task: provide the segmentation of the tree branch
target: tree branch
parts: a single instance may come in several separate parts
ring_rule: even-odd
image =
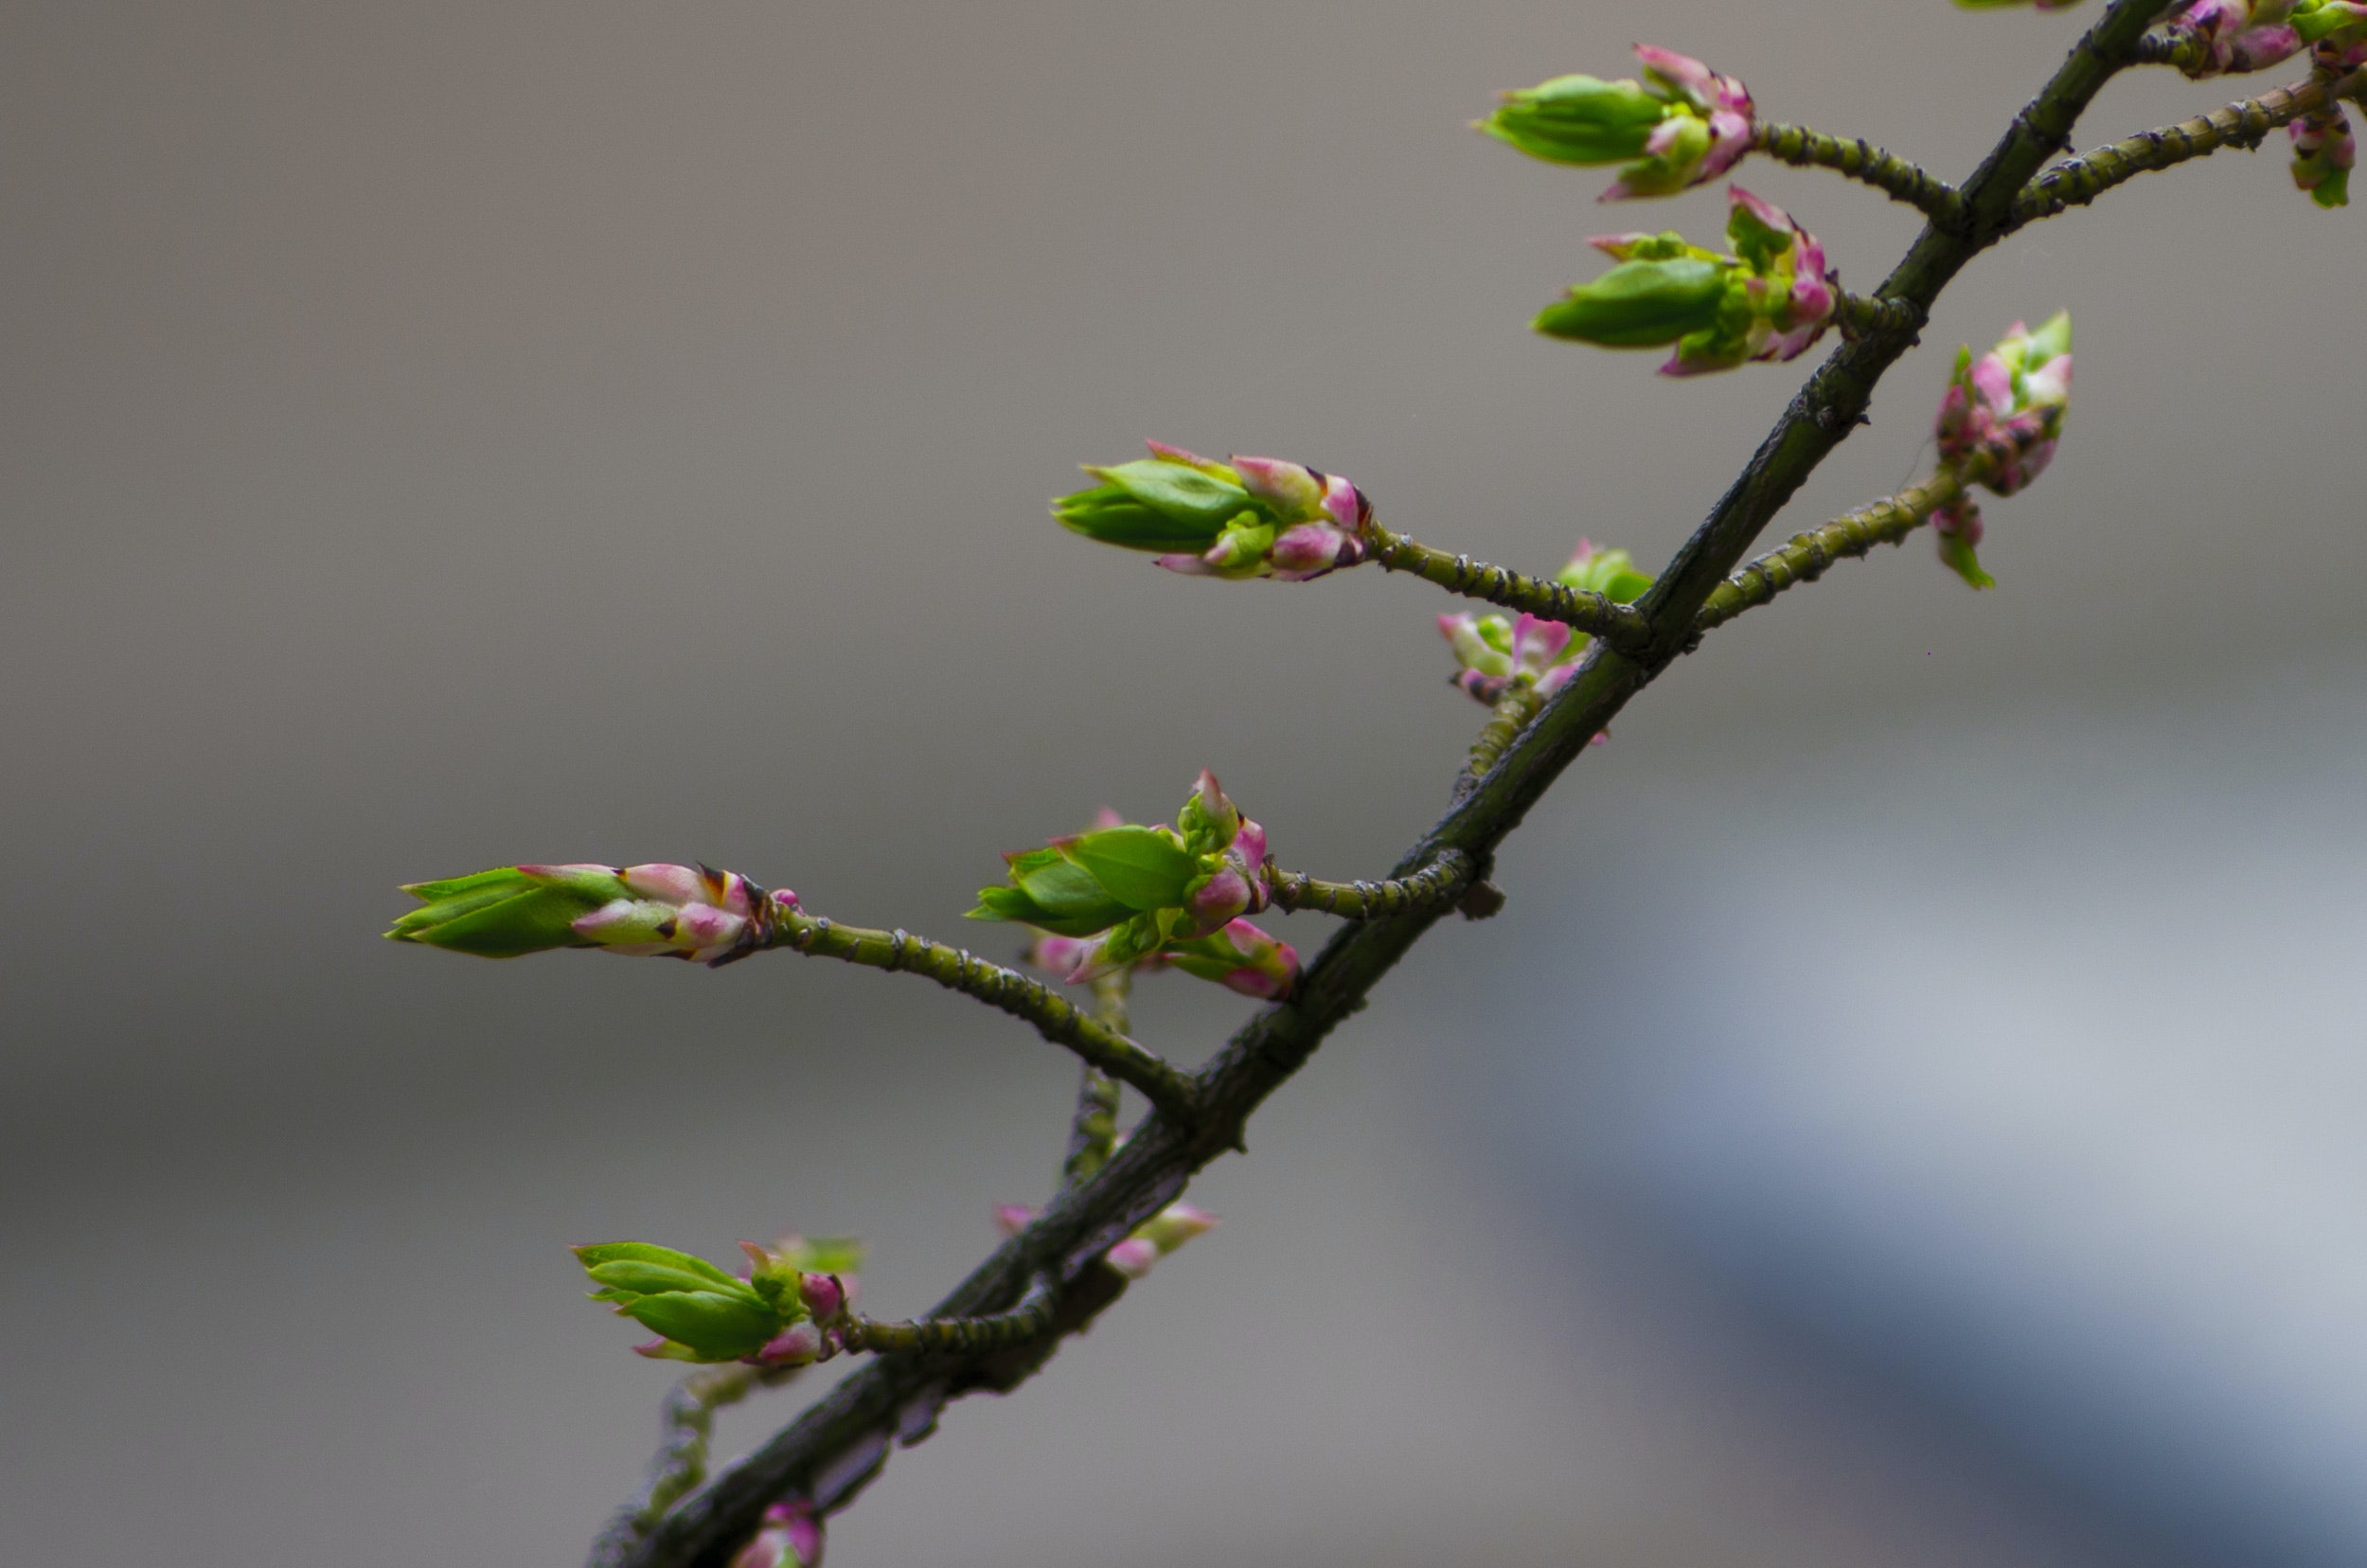
[[[793,912],[781,915],[767,946],[785,947],[808,956],[825,956],[883,971],[916,972],[1030,1023],[1045,1040],[1069,1049],[1092,1066],[1137,1089],[1158,1109],[1187,1119],[1195,1113],[1193,1079],[1135,1042],[1093,1018],[1037,981],[969,953],[905,933],[852,927]]]
[[[1454,902],[1473,879],[1474,864],[1468,854],[1451,847],[1414,875],[1373,882],[1335,882],[1278,869],[1270,860],[1266,865],[1275,907],[1290,911],[1312,909],[1352,919],[1386,918],[1415,909]]]
[[[1055,1296],[1050,1287],[1039,1278],[1015,1307],[1005,1312],[978,1316],[885,1322],[852,1313],[828,1330],[847,1351],[921,1355],[970,1355],[1038,1339],[1049,1331],[1055,1316]]]
[[[1644,636],[1643,615],[1631,606],[1616,603],[1601,594],[1531,577],[1459,555],[1452,556],[1372,524],[1366,533],[1373,545],[1372,559],[1387,570],[1409,573],[1454,593],[1564,624],[1619,646],[1635,646]]]
[[[1079,1292],[1102,1253],[1177,1197],[1200,1167],[1241,1145],[1245,1122],[1270,1094],[1298,1070],[1446,910],[1436,905],[1342,927],[1306,971],[1290,1001],[1261,1010],[1196,1078],[1198,1123],[1152,1114],[1094,1180],[1061,1193],[1036,1221],[1003,1245],[950,1293],[935,1316],[976,1316],[1008,1308],[1041,1274],[1065,1290],[1053,1333],[1016,1351],[944,1370],[920,1358],[876,1362],[858,1371],[753,1453],[685,1501],[644,1537],[614,1527],[594,1551],[595,1568],[722,1568],[774,1499],[805,1494],[824,1513],[845,1506],[883,1463],[891,1440],[925,1437],[946,1399],[971,1388],[1012,1388],[1043,1363],[1073,1317],[1080,1324],[1100,1307]],[[1484,864],[1536,802],[1634,694],[1690,642],[1699,612],[1771,516],[1862,416],[1875,383],[1908,345],[1887,334],[1844,343],[1811,378],[1739,477],[1639,604],[1647,633],[1633,657],[1598,639],[1575,675],[1471,790],[1399,863],[1396,875],[1412,876],[1452,847]],[[1928,227],[1879,292],[1925,309],[1965,262],[2006,231],[2010,202],[2041,163],[2063,146],[2073,123],[2169,0],[2115,0],[1965,186],[1962,224]]]
[[[1753,560],[1712,592],[1696,620],[1697,633],[1707,633],[1798,583],[1815,581],[1835,560],[1863,557],[1878,543],[1897,544],[1939,508],[1963,493],[1967,483],[1954,472],[1943,470],[1924,482],[1839,518],[1818,529],[1795,535],[1786,545]]]
[[[1962,215],[1962,197],[1955,187],[1920,168],[1860,138],[1847,141],[1794,124],[1761,120],[1754,126],[1751,150],[1793,166],[1824,168],[1880,189],[1896,201],[1918,208],[1938,226],[1952,226]]]
[[[2355,70],[2338,79],[2323,75],[2160,129],[2147,131],[2071,159],[2038,176],[2016,198],[2011,214],[2016,227],[2053,216],[2073,205],[2090,204],[2101,193],[2142,173],[2164,169],[2227,146],[2256,147],[2270,132],[2342,98],[2358,98],[2367,77]]]

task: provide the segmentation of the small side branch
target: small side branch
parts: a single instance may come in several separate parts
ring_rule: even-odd
[[[1091,1179],[1108,1161],[1115,1147],[1120,1093],[1118,1081],[1088,1062],[1082,1069],[1063,1169],[1063,1185],[1074,1186]],[[1096,1022],[1113,1032],[1124,1036],[1130,1028],[1130,971],[1121,970],[1093,981]]]
[[[1937,226],[1949,230],[1961,224],[1964,202],[1955,187],[1920,168],[1861,139],[1846,140],[1802,126],[1778,122],[1759,122],[1754,129],[1752,150],[1789,165],[1827,169],[1878,188],[1893,199],[1919,209]]]
[[[1454,593],[1565,624],[1618,648],[1636,648],[1646,634],[1646,624],[1640,611],[1599,594],[1532,577],[1459,555],[1452,556],[1375,525],[1366,530],[1373,546],[1372,558],[1387,570],[1409,573]]]
[[[1285,910],[1313,909],[1353,919],[1383,918],[1454,901],[1472,880],[1473,859],[1461,849],[1447,848],[1422,869],[1408,877],[1372,882],[1334,882],[1268,866],[1274,905]]]
[[[1049,1284],[1041,1278],[1032,1285],[1017,1306],[1006,1311],[988,1315],[905,1321],[880,1321],[856,1314],[831,1327],[830,1332],[848,1351],[868,1350],[875,1353],[922,1355],[938,1354],[973,1355],[1042,1338],[1054,1326],[1057,1302]]]
[[[755,1388],[780,1386],[804,1369],[795,1367],[763,1369],[737,1363],[700,1368],[682,1379],[666,1398],[661,1412],[662,1434],[641,1497],[619,1517],[615,1528],[631,1533],[646,1533],[680,1499],[705,1478],[715,1410],[739,1402]]]
[[[2164,169],[2228,146],[2255,147],[2276,129],[2343,98],[2358,98],[2361,92],[2362,74],[2355,71],[2339,78],[2320,77],[2157,130],[2148,131],[2068,160],[2034,179],[2015,199],[2009,223],[2016,227],[2057,214],[2070,206],[2090,204],[2101,193],[2142,173]]]
[[[1450,799],[1460,802],[1494,766],[1520,733],[1538,713],[1544,703],[1533,685],[1517,685],[1507,689],[1493,706],[1490,716],[1474,740],[1465,767],[1452,789]]]
[[[972,953],[898,930],[882,931],[839,925],[828,919],[792,913],[781,917],[768,945],[789,948],[807,956],[825,956],[885,971],[917,972],[1032,1024],[1045,1040],[1068,1048],[1091,1065],[1139,1090],[1156,1107],[1189,1122],[1198,1101],[1191,1078],[1128,1037],[1106,1026],[1036,981]]]
[[[1695,620],[1697,635],[1723,624],[1747,610],[1766,603],[1794,584],[1815,580],[1836,560],[1864,557],[1878,543],[1898,543],[1944,506],[1963,493],[1966,482],[1953,471],[1942,471],[1924,482],[1839,518],[1818,529],[1795,535],[1787,544],[1749,561],[1711,594]]]

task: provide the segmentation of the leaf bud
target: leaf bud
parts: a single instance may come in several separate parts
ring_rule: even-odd
[[[406,885],[422,905],[399,918],[386,934],[390,939],[426,944],[489,957],[508,957],[563,947],[598,948],[632,956],[667,956],[716,964],[742,954],[767,938],[778,918],[798,908],[795,895],[784,889],[769,893],[737,873],[664,864],[625,867],[575,864],[499,867],[462,878]]]
[[[1663,374],[1686,375],[1734,367],[1748,361],[1782,361],[1796,357],[1824,333],[1838,309],[1839,296],[1822,244],[1776,206],[1737,187],[1731,187],[1728,234],[1735,254],[1722,254],[1689,245],[1676,232],[1595,237],[1590,243],[1616,258],[1618,265],[1539,314],[1533,326],[1542,333],[1614,347],[1675,346]]]
[[[636,1347],[643,1355],[702,1363],[755,1359],[804,1314],[802,1305],[768,1301],[754,1287],[688,1254],[646,1243],[614,1241],[572,1249],[592,1280],[602,1288],[592,1295],[662,1336],[655,1345]]]
[[[2318,205],[2330,209],[2347,205],[2347,180],[2357,159],[2357,143],[2348,116],[2340,104],[2332,104],[2323,111],[2289,122],[2287,128],[2293,146],[2291,174],[2297,187],[2308,193]]]
[[[2184,74],[2195,80],[2256,71],[2278,63],[2302,50],[2305,39],[2294,24],[2295,0],[2183,0],[2162,24],[2162,30],[2177,41],[2190,41],[2198,46],[2180,64]]]
[[[2049,464],[2058,442],[2066,411],[2073,366],[2069,312],[2059,312],[2035,330],[2017,321],[1998,345],[1976,361],[1968,347],[1960,347],[1951,380],[1934,421],[1941,466],[1959,470],[1978,457],[1984,464],[1978,482],[1999,495],[2010,495],[2028,486]],[[1967,497],[1934,513],[1935,536],[1943,561],[1977,589],[1994,585],[1975,554],[1984,531],[1978,508]]]
[[[1054,515],[1065,527],[1096,541],[1157,554],[1163,566],[1188,575],[1305,580],[1363,561],[1368,503],[1348,480],[1279,459],[1238,455],[1223,464],[1153,440],[1150,457],[1110,467],[1087,467],[1099,485],[1055,500]]]
[[[1627,164],[1602,200],[1667,194],[1715,179],[1749,150],[1753,127],[1752,98],[1740,81],[1715,73],[1697,60],[1651,45],[1638,45],[1635,52],[1644,65],[1643,80],[1602,80],[1588,75],[1570,75],[1503,95],[1503,104],[1476,127],[1523,152],[1545,161],[1573,165]]]
[[[1295,949],[1244,918],[1236,918],[1209,935],[1171,943],[1167,955],[1169,963],[1186,972],[1217,982],[1237,992],[1263,1000],[1275,1000],[1287,994],[1298,978],[1300,968]]]
[[[1166,1207],[1104,1254],[1104,1262],[1132,1281],[1147,1275],[1159,1259],[1173,1253],[1193,1238],[1207,1232],[1219,1222],[1217,1217],[1191,1204],[1179,1203]]]

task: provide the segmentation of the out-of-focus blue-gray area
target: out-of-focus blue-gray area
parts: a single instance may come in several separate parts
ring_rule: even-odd
[[[1687,783],[1660,804],[1584,833],[1586,851],[1560,862],[1566,920],[1546,922],[1502,983],[1532,1002],[1484,1110],[1508,1131],[1523,1177],[1647,1230],[1842,1361],[1910,1388],[2199,1561],[2332,1565],[2367,1556],[2360,1453],[2367,1427],[2367,1274],[2359,1127],[2367,1113],[2367,1042],[2355,982],[2367,925],[2356,811],[2367,772],[2367,706],[2358,665],[2278,668],[2135,702],[2033,703],[1846,739],[1743,779]]]
[[[1359,573],[1302,587],[1187,582],[1059,533],[1042,502],[1145,437],[1296,457],[1353,475],[1394,524],[1450,547],[1545,569],[1583,533],[1664,561],[1743,461],[1797,383],[1771,367],[1684,383],[1525,330],[1609,228],[1717,229],[1718,195],[1602,209],[1602,175],[1533,165],[1464,129],[1498,90],[1574,69],[1621,74],[1638,38],[1697,52],[1748,80],[1764,109],[1965,171],[2086,18],[1865,0],[1780,6],[1198,0],[326,7],[232,1],[20,6],[0,63],[0,796],[13,919],[0,954],[1,1557],[247,1567],[572,1561],[645,1458],[665,1374],[587,1304],[564,1242],[638,1235],[709,1252],[791,1226],[869,1237],[866,1306],[918,1311],[993,1243],[989,1205],[1045,1193],[1069,1112],[1070,1063],[1019,1027],[926,986],[777,956],[719,973],[573,954],[497,966],[380,943],[401,882],[513,860],[703,858],[794,889],[821,913],[1018,947],[957,918],[997,858],[1111,806],[1148,818],[1214,765],[1291,864],[1334,877],[1378,871],[1433,817],[1480,711],[1450,689],[1429,587]],[[1989,508],[1996,594],[1968,594],[1913,543],[1721,631],[1614,726],[1504,856],[1503,918],[1440,930],[1194,1191],[1225,1217],[1015,1399],[961,1405],[832,1530],[834,1564],[1581,1562],[1595,1568],[2351,1561],[2358,1294],[2343,1153],[2367,1119],[2352,1058],[2363,538],[2352,442],[2365,384],[2357,325],[2283,276],[2347,258],[2359,219],[2310,208],[2269,151],[2145,180],[1983,257],[1779,531],[1871,499],[1916,472],[1950,347],[2071,306],[2080,365],[2069,439],[2038,487]],[[1748,187],[1789,206],[1864,289],[1915,232],[1908,211],[1826,175],[1747,164]],[[1141,998],[1145,1037],[1197,1060],[1245,1009],[1170,976]],[[2113,85],[2082,142],[2176,118],[2228,96],[2161,76]],[[789,1417],[787,1394],[730,1415],[726,1449]]]

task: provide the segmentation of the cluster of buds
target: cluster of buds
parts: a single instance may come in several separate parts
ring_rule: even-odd
[[[1524,613],[1513,621],[1499,614],[1439,615],[1436,621],[1461,668],[1450,683],[1491,707],[1514,690],[1533,690],[1541,700],[1566,685],[1592,639],[1561,622],[1545,620]],[[1651,585],[1652,579],[1635,570],[1629,553],[1621,549],[1603,550],[1582,538],[1574,558],[1553,579],[1573,588],[1600,594],[1617,603],[1630,603]]]
[[[1295,949],[1247,918],[1236,918],[1216,932],[1202,937],[1171,940],[1166,947],[1141,955],[1122,966],[1112,960],[1102,938],[1041,935],[1028,948],[1024,960],[1073,984],[1084,983],[1125,968],[1141,974],[1172,968],[1219,984],[1237,993],[1261,1000],[1275,1000],[1287,994],[1298,977],[1299,964]]]
[[[739,1274],[730,1274],[692,1255],[643,1242],[596,1243],[572,1249],[598,1290],[591,1296],[657,1333],[661,1337],[634,1347],[644,1357],[701,1363],[738,1362],[767,1368],[803,1366],[834,1353],[829,1329],[854,1298],[854,1274],[863,1256],[860,1244],[845,1239],[809,1241],[792,1236],[768,1248],[742,1241],[746,1262]]]
[[[1151,440],[1151,457],[1110,467],[1085,468],[1100,484],[1055,500],[1054,517],[1065,526],[1095,541],[1156,554],[1161,565],[1181,573],[1234,579],[1266,576],[1290,582],[1309,579],[1363,561],[1370,502],[1346,479],[1279,459],[1240,455],[1223,463]]]
[[[1179,1203],[1168,1205],[1105,1253],[1103,1261],[1131,1281],[1145,1277],[1158,1261],[1219,1224],[1218,1217],[1190,1203]],[[1016,1236],[1036,1219],[1041,1211],[1027,1205],[1001,1204],[995,1210],[996,1223],[1006,1236]]]
[[[1241,917],[1266,909],[1272,898],[1264,829],[1239,812],[1210,772],[1202,771],[1172,827],[1137,825],[1106,819],[1091,830],[1054,841],[1041,848],[1006,854],[1007,882],[981,889],[970,918],[1018,921],[1044,932],[1030,953],[1031,961],[1060,971],[1066,983],[1078,984],[1123,970],[1172,966],[1250,995],[1271,998],[1286,993],[1298,972],[1296,952]]]
[[[618,867],[590,863],[498,867],[456,879],[410,884],[401,889],[422,901],[384,934],[389,939],[425,944],[489,957],[510,957],[560,948],[595,948],[630,956],[667,956],[718,965],[742,955],[768,940],[780,916],[797,911],[797,897],[787,889],[769,892],[736,873],[663,864]]]
[[[757,1534],[731,1560],[729,1568],[820,1568],[824,1545],[823,1523],[808,1500],[799,1499],[773,1505],[766,1509]]]
[[[2180,63],[2184,74],[2195,80],[2257,71],[2281,62],[2302,50],[2305,42],[2290,19],[2297,8],[2294,0],[2186,0],[2162,22],[2162,30],[2178,41],[2196,46]]]
[[[2358,0],[2184,0],[2162,24],[2162,31],[2176,41],[2193,45],[2180,63],[2185,75],[2198,80],[2260,70],[2280,63],[2306,47],[2313,48],[2315,62],[2329,71],[2343,71],[2367,62],[2367,5]]]
[[[2323,207],[2331,208],[2347,205],[2347,180],[2357,159],[2358,147],[2350,121],[2340,104],[2330,104],[2325,110],[2290,121],[2287,127],[2293,145],[2291,170],[2294,183]]]
[[[2059,312],[2034,331],[2018,321],[1999,345],[1976,362],[1967,347],[1960,348],[1954,372],[1934,423],[1940,464],[1959,470],[1978,457],[1985,463],[1978,481],[1998,495],[2010,495],[2027,486],[2049,465],[2060,436],[2072,376],[2071,322],[2068,312]],[[1994,585],[1975,555],[1984,531],[1978,507],[1968,496],[1961,496],[1933,515],[1941,559],[1976,589]]]
[[[1581,166],[1626,164],[1601,200],[1666,195],[1709,181],[1723,173],[1748,152],[1753,134],[1753,105],[1741,81],[1712,71],[1700,62],[1653,45],[1636,45],[1644,79],[1605,81],[1588,75],[1562,76],[1535,87],[1504,93],[1503,105],[1475,127],[1529,155],[1550,162]]]
[[[1841,298],[1820,241],[1797,225],[1781,208],[1732,186],[1728,234],[1735,254],[1726,255],[1692,246],[1675,232],[1596,237],[1589,241],[1619,263],[1539,314],[1532,325],[1543,334],[1612,347],[1675,347],[1662,373],[1678,376],[1732,368],[1749,361],[1773,362],[1793,359],[1821,336],[1835,315]]]

